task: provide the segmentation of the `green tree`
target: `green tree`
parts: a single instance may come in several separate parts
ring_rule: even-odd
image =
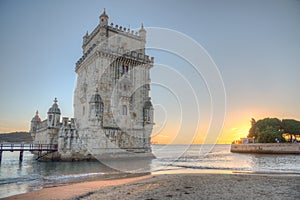
[[[282,135],[285,134],[289,135],[290,137],[289,141],[292,141],[293,136],[295,138],[300,136],[300,121],[299,121],[292,119],[283,119],[281,122],[279,119],[275,118],[266,118],[256,121],[253,117],[251,120],[251,127],[249,131],[248,137],[257,139],[259,143],[271,143],[276,142],[276,138],[282,142],[286,142]]]
[[[248,138],[254,138],[252,137],[257,138],[256,125],[256,121],[253,117],[250,122],[251,124],[251,128],[249,130]]]
[[[292,119],[283,119],[281,124],[282,128],[285,131],[283,132],[290,135],[290,140],[292,143],[292,139],[293,135],[295,137],[296,135],[300,135],[300,121],[299,121]]]
[[[268,126],[270,130],[270,126],[271,127],[275,130],[281,130],[281,122],[279,119],[275,118],[266,118],[256,121],[252,117],[251,123],[251,127],[249,131],[248,137],[258,139],[258,138],[263,131],[267,130]],[[259,137],[262,138],[262,137],[263,136]],[[269,129],[268,131],[270,131]]]
[[[276,139],[280,141],[284,141],[284,140],[283,136],[282,138],[283,130],[278,129],[277,127],[267,126],[264,130],[260,131],[260,132],[257,139],[259,143],[273,143],[277,142]]]

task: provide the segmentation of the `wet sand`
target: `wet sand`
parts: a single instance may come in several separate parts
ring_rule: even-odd
[[[78,199],[91,200],[102,199],[106,200],[117,199],[153,199],[241,199],[299,199],[300,193],[299,187],[300,183],[300,176],[275,174],[211,174],[192,173],[188,174],[166,174],[150,175],[139,177],[105,181],[97,181],[87,182],[64,186],[50,188],[46,188],[41,190],[14,196],[6,199],[28,199],[32,200],[39,199]]]
[[[112,186],[116,187],[116,186],[144,179],[146,179],[153,176],[148,175],[146,176],[142,176],[138,177],[128,178],[114,180],[110,180],[92,181],[79,183],[68,185],[53,187],[48,188],[44,188],[40,190],[29,192],[30,193],[21,194],[9,197],[2,199],[27,200],[46,200],[53,199],[51,200],[58,199],[71,199],[77,197],[82,196],[99,191],[104,188],[107,187]]]

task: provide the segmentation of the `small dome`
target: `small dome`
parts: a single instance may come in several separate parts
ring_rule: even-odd
[[[58,107],[57,101],[58,103],[57,98],[54,99],[54,105],[53,103],[52,107],[49,108],[48,113],[49,114],[61,114],[61,112],[59,108]]]
[[[108,15],[106,13],[105,7],[104,10],[102,14],[101,13],[100,18],[108,18]]]
[[[144,104],[144,108],[148,109],[152,107],[153,107],[151,101],[150,96],[148,99]]]
[[[39,116],[38,111],[36,111],[36,115],[32,118],[31,122],[41,122],[41,120]]]

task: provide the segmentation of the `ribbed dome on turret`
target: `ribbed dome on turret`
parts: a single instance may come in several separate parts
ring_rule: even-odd
[[[41,122],[41,120],[39,116],[38,111],[36,111],[36,115],[32,118],[31,122]]]
[[[106,13],[105,8],[102,14],[101,14],[99,18],[100,18],[100,26],[103,27],[108,25],[108,22],[109,18],[107,14]]]
[[[104,17],[102,18],[108,18],[108,14],[107,16],[106,11],[105,8],[103,12],[100,16],[100,18]]]
[[[57,101],[58,103],[57,98],[54,99],[54,105],[53,103],[52,107],[49,108],[48,113],[49,114],[61,114],[61,112],[58,106]]]

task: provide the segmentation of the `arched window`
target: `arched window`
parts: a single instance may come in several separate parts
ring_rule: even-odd
[[[150,102],[150,97],[149,100],[148,100],[145,102],[143,112],[144,122],[149,123],[151,123],[153,119],[152,118],[153,109],[151,101]]]
[[[90,107],[89,118],[92,119],[96,119],[100,120],[103,116],[104,105],[101,97],[98,91],[98,89],[97,87],[94,96],[93,94],[89,103]]]
[[[122,107],[122,115],[127,115],[127,107],[128,106],[124,105]]]
[[[122,65],[121,70],[121,74],[124,74],[125,72],[125,67],[126,66]]]
[[[98,103],[95,105],[96,117],[101,117],[103,114],[104,107],[103,102],[99,102],[101,103]]]
[[[48,117],[49,119],[50,124],[51,123],[53,115],[52,117],[52,115],[51,113]]]
[[[144,118],[145,116],[145,121],[150,121],[150,114],[149,109],[145,109],[144,112],[145,112],[144,116],[145,114]]]

